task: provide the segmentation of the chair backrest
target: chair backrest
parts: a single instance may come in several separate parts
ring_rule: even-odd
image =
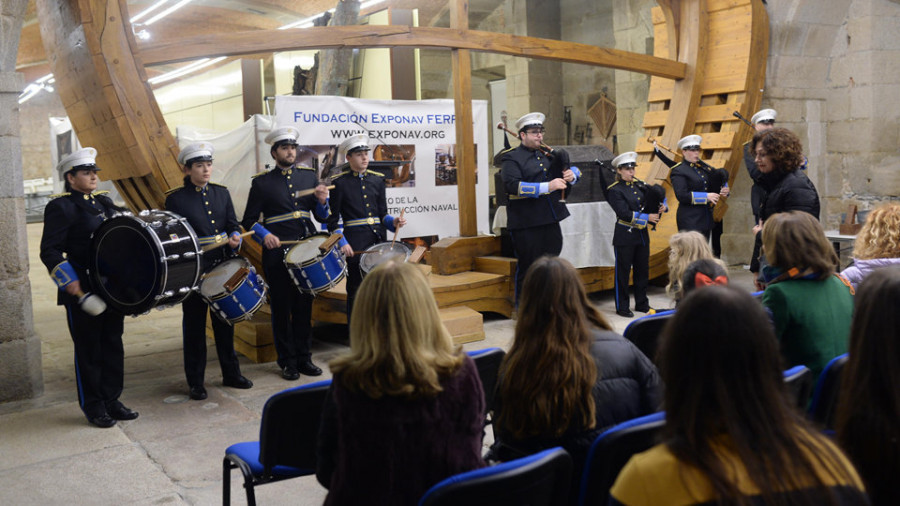
[[[469,351],[468,354],[474,361],[480,377],[483,388],[486,408],[486,413],[490,411],[493,407],[493,401],[498,379],[499,369],[506,352],[500,348],[495,347],[479,350]]]
[[[588,452],[581,481],[578,505],[607,505],[610,489],[622,468],[634,454],[647,450],[654,446],[665,423],[665,412],[658,412],[621,423],[603,432],[595,439]]]
[[[275,394],[268,399],[263,408],[260,426],[260,449],[259,460],[267,472],[277,465],[314,469],[316,464],[316,446],[320,424],[322,408],[331,384],[331,380],[325,380],[288,389]]]
[[[632,342],[639,349],[652,361],[655,363],[656,353],[660,336],[663,328],[669,319],[674,314],[674,310],[669,310],[650,315],[644,316],[633,321],[627,326],[623,334],[625,338]]]
[[[572,460],[568,453],[559,446],[519,459],[508,461],[495,466],[474,470],[449,477],[430,488],[419,501],[420,506],[462,505],[473,506],[508,506],[527,504],[533,506],[564,505],[568,503],[568,494],[571,480]]]
[[[809,402],[814,383],[814,378],[811,370],[804,365],[799,365],[784,371],[784,380],[792,399],[795,401],[795,405],[802,410],[805,410]]]
[[[848,360],[848,354],[845,353],[834,358],[828,362],[819,377],[814,389],[809,411],[809,415],[812,420],[822,425],[827,430],[834,429],[834,421],[842,371]]]

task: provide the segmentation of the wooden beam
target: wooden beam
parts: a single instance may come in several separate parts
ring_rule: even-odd
[[[472,237],[477,235],[476,181],[477,161],[475,157],[471,85],[471,60],[470,51],[466,49],[452,49],[452,72],[454,96],[456,142],[456,165],[460,237]],[[456,0],[450,12],[451,16],[451,26],[463,32],[468,28],[468,0]]]
[[[459,49],[606,67],[673,79],[682,79],[686,72],[686,64],[670,59],[577,43],[483,31],[433,27],[377,26],[343,26],[299,28],[279,31],[277,38],[269,31],[248,31],[189,37],[156,44],[142,44],[137,48],[145,65],[173,63],[206,57],[229,56],[304,49],[342,48],[409,47],[444,49]]]

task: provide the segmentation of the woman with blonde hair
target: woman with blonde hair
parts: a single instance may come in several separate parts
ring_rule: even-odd
[[[433,294],[427,280],[418,268],[412,264],[390,261],[370,272],[360,286],[350,324],[350,352],[329,363],[334,376],[331,393],[326,400],[319,438],[317,478],[330,491],[324,504],[415,504],[428,488],[451,475],[485,466],[481,455],[485,402],[479,377],[473,361],[452,343],[451,337],[441,321]]]
[[[855,288],[867,276],[876,269],[889,266],[900,266],[900,204],[891,203],[877,208],[869,213],[864,225],[855,239],[853,255],[854,263],[841,273]]]
[[[678,232],[671,236],[669,242],[670,251],[668,265],[669,282],[666,287],[666,293],[677,302],[682,298],[683,294],[682,278],[688,266],[696,260],[707,259],[713,260],[725,269],[724,263],[716,259],[710,247],[708,239],[698,232],[694,231]]]
[[[829,360],[847,351],[849,331],[853,309],[853,289],[847,281],[835,273],[838,257],[817,219],[804,211],[793,211],[774,215],[767,219],[762,230],[763,251],[769,264],[761,270],[767,284],[761,303],[772,312],[777,337],[787,366],[806,365],[817,377]]]
[[[568,261],[557,257],[543,257],[531,266],[525,278],[513,343],[501,366],[497,392],[494,402],[494,433],[496,442],[492,449],[493,456],[501,460],[517,458],[556,446],[562,446],[572,455],[574,466],[573,481],[577,483],[589,447],[598,434],[612,425],[656,411],[661,400],[661,387],[655,366],[632,343],[616,333],[589,300],[577,271]]]

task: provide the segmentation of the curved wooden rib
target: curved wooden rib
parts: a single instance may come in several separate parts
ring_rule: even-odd
[[[82,145],[95,147],[98,151],[98,164],[103,168],[103,179],[113,179],[122,196],[132,209],[163,208],[164,192],[173,186],[181,184],[182,177],[176,161],[177,147],[150,88],[142,62],[136,55],[133,37],[123,21],[124,0],[80,1],[37,0],[41,34],[60,97]]]
[[[673,79],[681,79],[685,74],[685,64],[672,59],[571,42],[474,30],[460,30],[452,28],[362,25],[354,26],[314,27],[279,31],[277,38],[268,32],[255,31],[220,34],[181,39],[160,44],[147,44],[140,47],[141,56],[145,64],[169,63],[191,60],[209,56],[229,56],[301,49],[314,49],[409,47],[447,49],[464,49],[523,57],[609,67]]]

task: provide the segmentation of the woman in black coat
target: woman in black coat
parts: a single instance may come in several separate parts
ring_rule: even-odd
[[[813,183],[800,168],[805,162],[802,150],[802,144],[797,136],[785,128],[774,128],[757,132],[754,136],[750,146],[751,152],[755,154],[755,160],[761,175],[757,183],[763,187],[765,194],[760,204],[760,221],[753,229],[756,236],[756,242],[761,243],[760,231],[764,221],[774,214],[796,210],[806,212],[818,219],[820,211],[819,196]],[[756,245],[750,269],[755,275],[761,271],[759,251],[759,244]]]

